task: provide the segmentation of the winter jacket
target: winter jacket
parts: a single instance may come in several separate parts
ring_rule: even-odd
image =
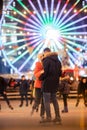
[[[66,78],[65,80],[62,80],[59,85],[59,92],[62,94],[69,94],[70,93],[70,89],[69,82]]]
[[[43,63],[44,73],[40,76],[40,80],[44,81],[43,82],[42,91],[45,92],[49,92],[53,93],[57,92],[59,84],[59,78],[61,75],[61,63],[58,58],[58,54],[53,52],[49,52],[51,53],[48,53],[45,57],[42,62]]]
[[[27,80],[21,80],[20,85],[20,89],[19,87],[20,94],[27,94],[27,93],[29,89],[29,84]]]
[[[39,80],[39,78],[41,74],[41,72],[43,69],[42,63],[40,61],[36,62],[36,63],[34,71],[35,80],[34,85],[35,88],[41,88],[42,84],[42,82],[43,81]]]
[[[87,89],[87,82],[85,83],[84,84],[81,80],[78,85],[77,93],[80,94],[84,94],[86,89]]]

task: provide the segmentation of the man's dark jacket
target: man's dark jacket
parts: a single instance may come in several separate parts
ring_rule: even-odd
[[[20,85],[20,90],[19,88],[20,94],[27,94],[27,93],[29,89],[29,84],[27,80],[21,80]]]
[[[53,93],[57,92],[59,84],[59,77],[60,77],[62,72],[61,69],[61,63],[59,59],[58,60],[58,56],[57,53],[51,53],[53,52],[49,53],[45,56],[45,57],[42,62],[43,62],[44,74],[43,73],[40,77],[40,81],[41,79],[43,81],[42,90],[44,92],[49,92]]]

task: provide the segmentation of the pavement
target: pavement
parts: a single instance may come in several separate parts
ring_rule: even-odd
[[[40,124],[40,120],[39,111],[38,112],[34,112],[34,113],[35,114],[31,115],[32,104],[31,106],[30,103],[28,107],[25,106],[25,100],[24,102],[24,106],[20,108],[19,106],[20,102],[19,100],[11,100],[11,103],[14,108],[14,110],[10,110],[5,102],[6,101],[1,100],[0,102],[2,110],[1,108],[0,113],[0,130],[49,130],[47,129],[52,130],[87,130],[87,107],[85,107],[82,99],[81,99],[78,107],[75,106],[76,102],[76,99],[68,99],[69,112],[67,113],[61,113],[61,111],[63,108],[63,103],[61,98],[60,100],[58,100],[60,111],[61,118],[62,120],[62,124],[48,123]],[[54,118],[54,111],[53,106],[51,103],[51,108],[52,118]]]

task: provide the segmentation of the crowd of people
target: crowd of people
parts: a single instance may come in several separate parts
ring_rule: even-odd
[[[43,52],[44,53],[38,54],[38,60],[35,64],[34,73],[34,81],[32,86],[31,88],[30,82],[26,80],[25,75],[23,75],[22,74],[21,79],[17,85],[17,82],[15,80],[11,79],[9,82],[9,86],[12,87],[14,86],[14,90],[18,84],[19,86],[19,90],[20,96],[21,98],[19,107],[21,107],[23,106],[24,98],[25,97],[26,102],[26,106],[28,106],[28,92],[30,88],[32,91],[30,101],[32,105],[32,107],[31,116],[34,112],[34,111],[38,112],[39,107],[40,109],[40,116],[41,118],[40,123],[51,122],[56,122],[61,123],[61,118],[59,106],[57,96],[56,92],[57,94],[58,90],[61,96],[62,94],[64,107],[61,113],[65,113],[68,112],[68,103],[67,101],[68,95],[70,92],[69,80],[70,78],[69,74],[62,70],[62,66],[61,62],[58,57],[58,53],[54,52],[50,52],[52,51],[48,48],[45,48]],[[84,77],[79,80],[78,90],[77,91],[78,95],[77,98],[76,107],[78,106],[80,99],[80,95],[84,96],[83,97],[85,106],[87,106],[87,79]],[[6,87],[7,85],[4,79],[5,78],[0,77],[0,95],[3,96],[9,107],[9,108],[13,110],[13,108],[10,103],[9,99],[7,98],[6,91]],[[51,109],[51,104],[52,102],[54,109],[55,117],[54,119],[52,118]],[[33,99],[33,93],[34,95],[34,102]],[[33,100],[33,105],[32,103]],[[1,109],[1,105],[0,107]]]

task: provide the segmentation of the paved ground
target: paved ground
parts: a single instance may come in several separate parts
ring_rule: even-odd
[[[87,107],[84,106],[82,98],[78,107],[75,107],[76,100],[74,99],[69,99],[68,101],[69,109],[69,113],[64,113],[66,114],[61,113],[62,108],[63,108],[62,100],[63,99],[59,100],[60,111],[62,120],[62,125],[55,124],[51,123],[47,124],[44,125],[39,123],[40,118],[39,116],[39,112],[37,113],[35,112],[32,117],[30,113],[31,111],[31,107],[32,107],[29,103],[29,105],[27,108],[25,105],[21,108],[19,108],[19,106],[20,102],[18,101],[11,101],[12,106],[13,104],[14,110],[10,110],[7,106],[5,102],[3,101],[0,102],[2,104],[2,108],[0,112],[0,130],[26,130],[24,129],[33,130],[49,130],[47,129],[54,130],[87,130]],[[54,118],[54,112],[53,107],[51,104],[52,115]]]

